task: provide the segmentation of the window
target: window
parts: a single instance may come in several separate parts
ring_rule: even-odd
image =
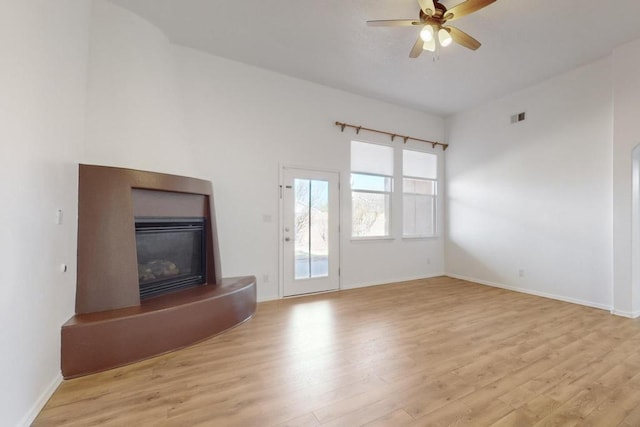
[[[408,150],[403,150],[403,237],[425,237],[436,236],[436,208],[437,186],[437,156],[433,154]]]
[[[390,237],[391,197],[393,182],[393,148],[388,146],[352,141],[351,146],[351,180],[352,210],[352,238],[363,238]]]

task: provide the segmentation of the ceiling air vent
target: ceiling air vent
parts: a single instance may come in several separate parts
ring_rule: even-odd
[[[525,112],[520,112],[522,113],[515,114],[511,116],[511,124],[514,124],[525,120]]]

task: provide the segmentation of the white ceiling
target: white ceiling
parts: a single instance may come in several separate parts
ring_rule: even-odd
[[[110,0],[141,16],[163,30],[172,42],[291,76],[440,115],[446,115],[464,110],[608,55],[616,46],[640,37],[640,0],[498,0],[488,7],[451,23],[484,43],[475,53],[455,44],[444,49],[437,63],[427,51],[417,59],[407,57],[419,31],[411,27],[369,27],[364,23],[369,19],[416,19],[420,8],[415,0]],[[441,0],[449,9],[461,0]]]

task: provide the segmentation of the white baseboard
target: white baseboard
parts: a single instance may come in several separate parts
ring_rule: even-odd
[[[445,273],[447,276],[480,284],[504,289],[517,292],[543,297],[552,299],[576,304],[590,307],[609,311],[615,314],[611,306],[593,302],[558,295],[524,288],[519,288],[502,284],[471,277],[450,273]]]
[[[280,297],[276,295],[277,296],[270,296],[262,297],[258,297],[257,300],[258,303],[282,299]]]
[[[50,383],[30,409],[21,420],[18,425],[20,427],[29,427],[33,422],[36,418],[42,409],[51,397],[63,380],[62,376],[59,371],[56,376]]]
[[[433,278],[434,277],[444,276],[446,273],[436,273],[426,276],[409,277],[399,278],[382,281],[366,282],[362,282],[353,284],[345,284],[340,288],[343,290],[353,289],[366,287],[373,286],[384,285],[394,283]]]
[[[640,311],[631,312],[627,311],[619,310],[615,309],[611,309],[612,314],[633,319],[640,317]]]

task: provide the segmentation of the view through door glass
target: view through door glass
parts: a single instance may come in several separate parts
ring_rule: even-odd
[[[329,213],[328,206],[328,181],[304,179],[294,179],[295,205],[294,229],[295,233],[295,280],[317,277],[326,277],[328,273],[329,238],[328,227],[329,223],[328,218]]]

